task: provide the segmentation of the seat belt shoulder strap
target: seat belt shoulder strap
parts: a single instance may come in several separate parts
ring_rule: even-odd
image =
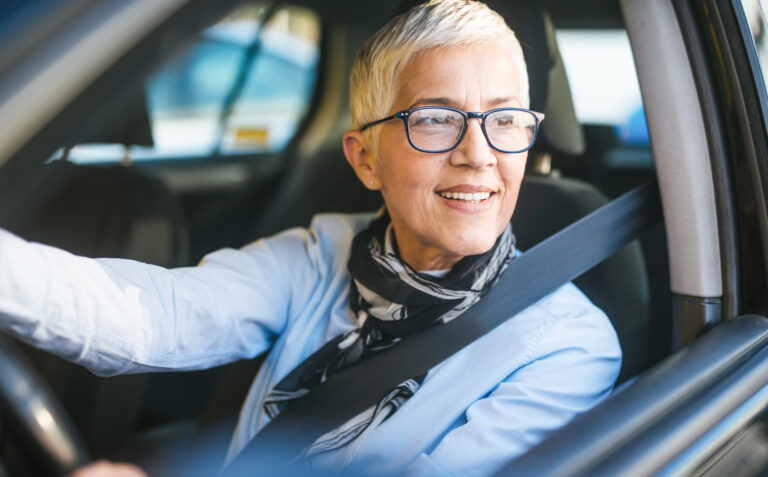
[[[616,252],[661,218],[661,211],[657,186],[646,184],[631,191],[587,215],[541,242],[526,252],[512,260],[496,285],[477,303],[451,322],[407,336],[389,350],[379,353],[337,372],[287,408],[260,431],[233,463],[233,469],[247,462],[289,462],[321,435],[335,428],[376,403],[387,393],[406,380],[423,374],[464,347],[547,295],[590,269]]]

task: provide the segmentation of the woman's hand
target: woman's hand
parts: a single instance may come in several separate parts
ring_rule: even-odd
[[[148,477],[146,473],[141,469],[133,464],[121,463],[114,463],[104,460],[100,460],[79,469],[67,477]]]

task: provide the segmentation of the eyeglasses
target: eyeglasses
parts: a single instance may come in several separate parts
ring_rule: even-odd
[[[457,147],[466,133],[468,119],[475,118],[481,119],[481,129],[490,147],[502,153],[518,153],[526,151],[532,147],[536,139],[540,123],[545,117],[543,113],[521,108],[496,108],[483,113],[477,112],[467,112],[451,107],[438,107],[426,106],[398,112],[388,117],[371,122],[362,127],[361,131],[375,125],[398,117],[403,120],[410,145],[418,151],[429,153],[440,153],[449,151]]]

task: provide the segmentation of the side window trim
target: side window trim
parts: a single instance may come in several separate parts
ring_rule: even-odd
[[[677,18],[670,1],[634,2],[630,0],[621,0],[621,5],[634,55],[649,128],[664,211],[670,262],[670,283],[677,311],[685,309],[687,313],[674,316],[678,333],[678,347],[691,342],[700,330],[719,321],[721,314],[719,304],[722,294],[722,279],[719,237],[711,232],[718,229],[712,172],[705,128],[695,82]]]

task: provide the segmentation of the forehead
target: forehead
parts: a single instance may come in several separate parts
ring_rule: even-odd
[[[510,106],[521,106],[521,90],[519,71],[511,53],[494,44],[472,44],[435,48],[423,51],[411,58],[398,76],[396,83],[395,110],[419,105],[426,100],[440,98],[449,100],[453,106],[477,108],[496,106],[495,102],[501,99]]]

